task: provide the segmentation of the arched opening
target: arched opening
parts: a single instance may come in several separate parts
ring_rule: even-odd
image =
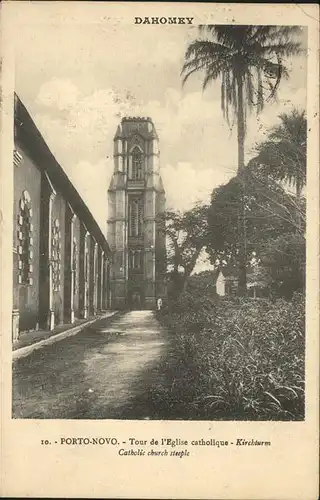
[[[129,266],[130,270],[137,271],[142,271],[142,265],[143,267],[142,258],[143,254],[141,250],[130,250],[129,253]]]
[[[143,168],[143,155],[141,150],[137,147],[135,147],[132,151],[132,165],[131,172],[129,172],[129,179],[134,180],[142,180],[144,175]]]
[[[36,314],[34,309],[32,284],[34,286],[33,277],[33,237],[32,210],[31,199],[28,191],[24,190],[19,201],[17,239],[17,280],[19,285],[17,301],[19,313],[19,331],[27,331],[36,328],[37,319]]]
[[[19,204],[18,229],[18,283],[22,285],[33,285],[32,274],[33,268],[32,264],[33,256],[33,239],[32,234],[33,230],[32,219],[32,214],[31,199],[29,193],[25,190],[22,194]]]
[[[61,287],[61,233],[59,220],[57,218],[53,221],[52,230],[52,240],[51,242],[52,246],[51,250],[52,270],[52,281],[53,291],[56,292],[60,291]]]
[[[130,200],[129,207],[129,236],[139,236],[142,234],[143,226],[143,207],[142,202],[144,201],[140,198],[134,198]]]

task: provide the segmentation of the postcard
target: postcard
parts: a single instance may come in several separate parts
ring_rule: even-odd
[[[1,282],[2,385],[1,494],[9,497],[96,498],[259,499],[317,499],[319,406],[319,8],[305,4],[139,3],[6,1],[1,8]]]

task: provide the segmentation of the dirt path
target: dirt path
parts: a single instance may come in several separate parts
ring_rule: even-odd
[[[135,402],[140,400],[154,382],[157,375],[157,364],[166,352],[167,341],[165,332],[151,311],[133,311],[101,322],[84,330],[75,336],[36,351],[27,357],[16,361],[13,368],[13,417],[18,418],[68,418],[74,419],[141,418],[154,418],[151,407],[135,407]]]

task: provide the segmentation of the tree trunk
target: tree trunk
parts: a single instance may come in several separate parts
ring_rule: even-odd
[[[178,271],[173,271],[171,280],[172,280],[173,289],[172,290],[172,295],[174,299],[178,297],[179,296],[181,292],[180,291],[181,284],[180,283],[180,275]]]
[[[238,75],[237,80],[238,99],[237,108],[237,129],[238,151],[238,174],[244,170],[244,149],[245,127],[244,114],[243,91],[243,84],[242,77]]]
[[[188,281],[189,276],[185,274],[184,274],[182,282],[182,292],[185,292],[187,287]]]
[[[246,265],[246,231],[245,208],[245,180],[244,176],[242,180],[243,184],[241,199],[242,200],[241,207],[241,214],[239,214],[239,266],[238,270],[239,274],[238,281],[238,296],[245,296],[247,292]],[[243,81],[241,75],[238,75],[237,80],[238,99],[237,120],[238,157],[238,174],[242,174],[244,170],[244,150],[245,128],[244,113],[243,90]]]

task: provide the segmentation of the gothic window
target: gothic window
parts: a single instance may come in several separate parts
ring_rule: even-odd
[[[72,262],[73,282],[73,294],[75,295],[77,291],[78,270],[78,252],[76,240],[74,237],[73,244],[73,258]]]
[[[32,285],[33,281],[32,277],[33,267],[32,263],[33,259],[33,239],[32,235],[33,231],[32,218],[31,198],[27,190],[23,191],[22,196],[19,202],[18,227],[17,235],[18,243],[17,247],[18,253],[18,284]]]
[[[141,250],[131,250],[129,254],[129,265],[130,269],[139,270],[141,270],[142,266],[142,254]]]
[[[142,180],[143,178],[143,156],[141,150],[137,147],[135,147],[132,152],[132,174],[131,176],[132,180]]]
[[[143,222],[143,218],[142,199],[138,198],[135,198],[131,200],[129,207],[129,235],[132,236],[138,236],[142,234]]]
[[[59,220],[56,218],[53,222],[52,227],[51,253],[52,267],[52,277],[53,291],[60,291],[61,287],[61,233]]]

